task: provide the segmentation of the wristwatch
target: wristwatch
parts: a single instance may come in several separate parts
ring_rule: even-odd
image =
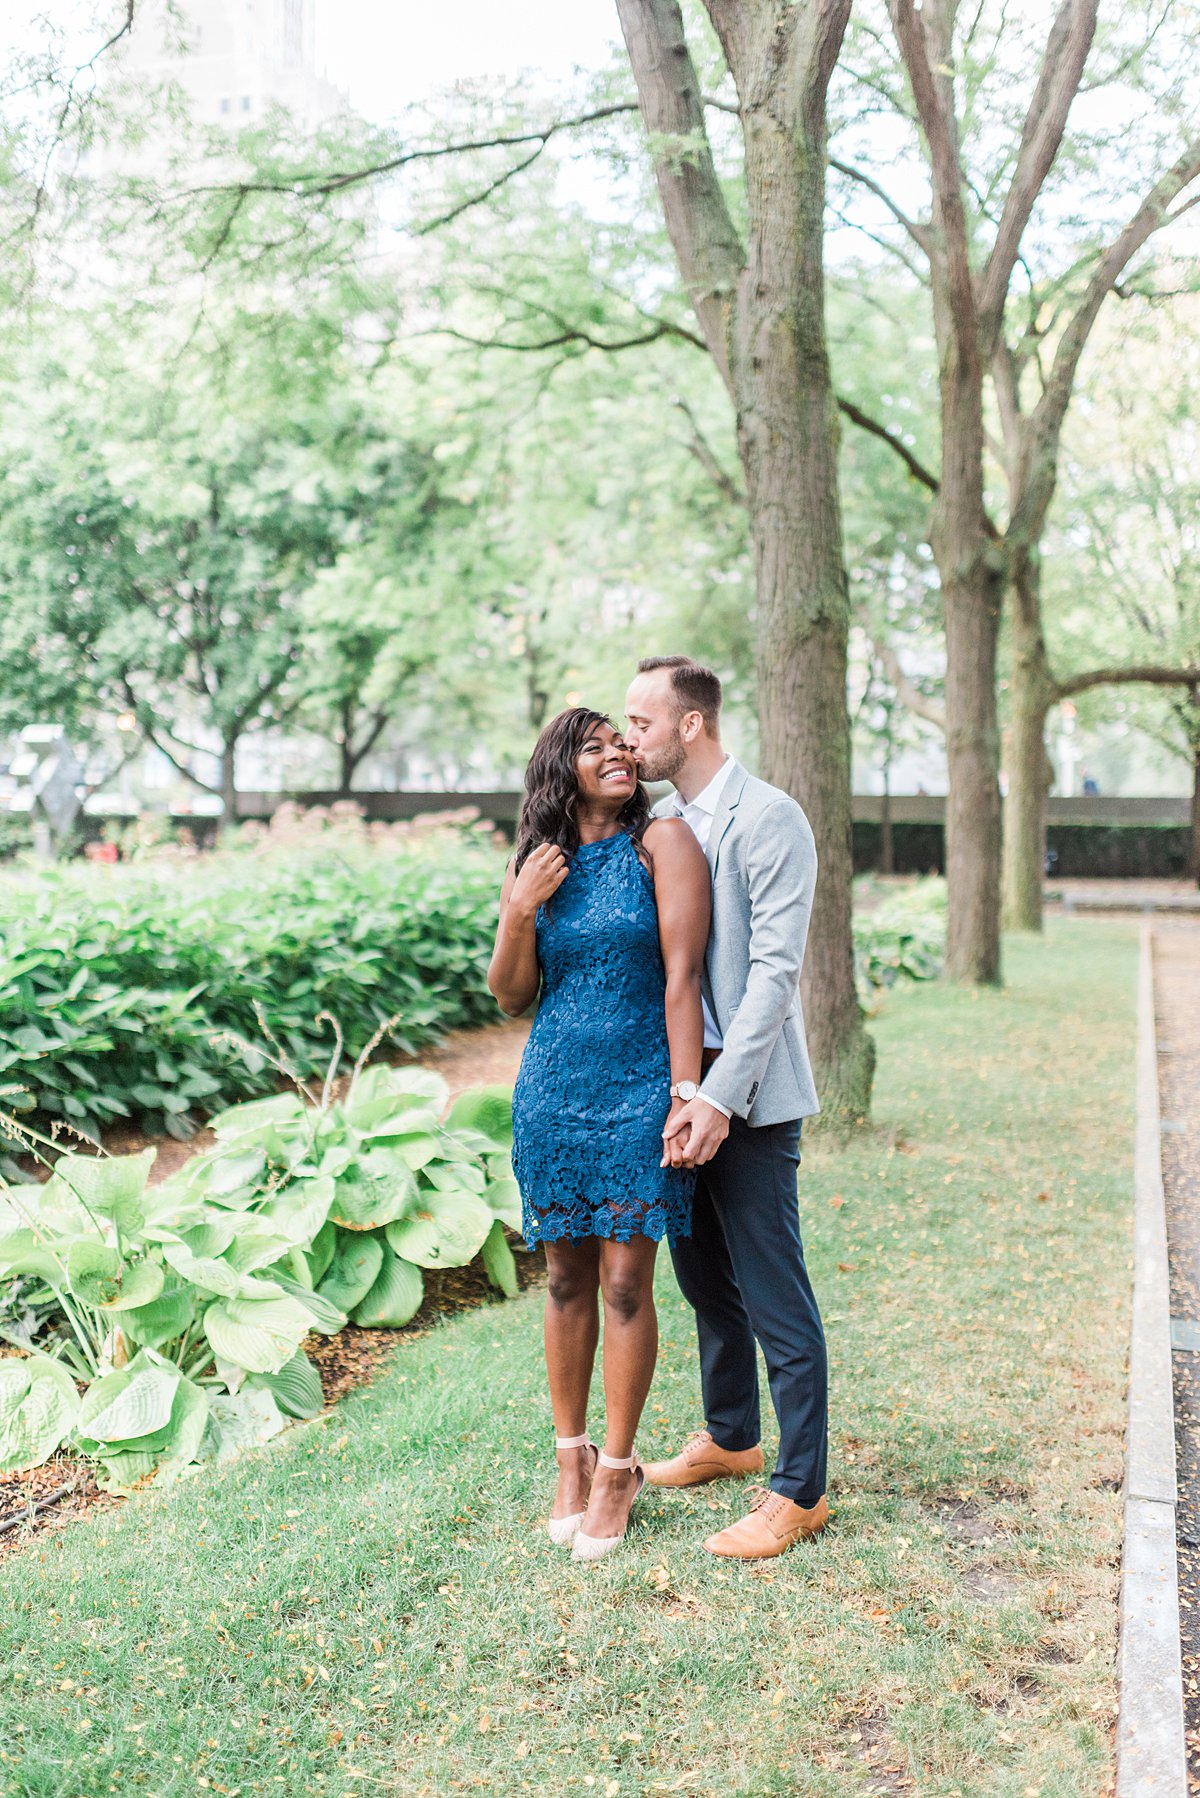
[[[673,1099],[677,1097],[686,1102],[690,1102],[698,1095],[700,1088],[693,1080],[683,1080],[670,1086],[670,1095]]]

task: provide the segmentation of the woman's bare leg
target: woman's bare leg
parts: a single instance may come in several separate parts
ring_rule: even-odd
[[[592,1236],[575,1242],[568,1239],[545,1243],[548,1274],[548,1288],[544,1322],[545,1353],[556,1434],[563,1438],[582,1434],[586,1427],[586,1411],[599,1333],[599,1241]],[[584,1449],[556,1450],[559,1467],[558,1488],[551,1515],[569,1516],[586,1508],[592,1457]]]
[[[653,1281],[657,1242],[639,1235],[629,1242],[603,1241],[600,1245],[599,1274],[604,1300],[604,1377],[606,1408],[605,1453],[623,1459],[633,1452],[635,1434],[653,1378],[658,1346],[658,1329],[653,1297]],[[619,1536],[638,1485],[632,1471],[599,1468],[594,1479],[584,1528],[589,1537]]]

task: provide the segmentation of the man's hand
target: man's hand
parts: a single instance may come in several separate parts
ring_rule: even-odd
[[[699,1097],[673,1109],[663,1130],[664,1153],[661,1166],[698,1167],[711,1160],[729,1134],[729,1119],[716,1107]]]

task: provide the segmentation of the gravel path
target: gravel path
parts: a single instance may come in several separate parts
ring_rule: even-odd
[[[1162,1128],[1162,1159],[1170,1256],[1172,1320],[1200,1326],[1200,922],[1159,919],[1154,924],[1155,997]],[[1177,1515],[1180,1610],[1189,1791],[1200,1795],[1200,1351],[1177,1348],[1173,1357],[1179,1496]]]

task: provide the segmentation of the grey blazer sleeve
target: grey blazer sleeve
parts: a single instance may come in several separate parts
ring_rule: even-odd
[[[750,965],[744,995],[725,1027],[722,1053],[702,1083],[702,1090],[744,1119],[748,1115],[788,1013],[796,1001],[818,867],[812,830],[800,809],[783,798],[766,809],[754,825],[745,856],[750,914]]]

